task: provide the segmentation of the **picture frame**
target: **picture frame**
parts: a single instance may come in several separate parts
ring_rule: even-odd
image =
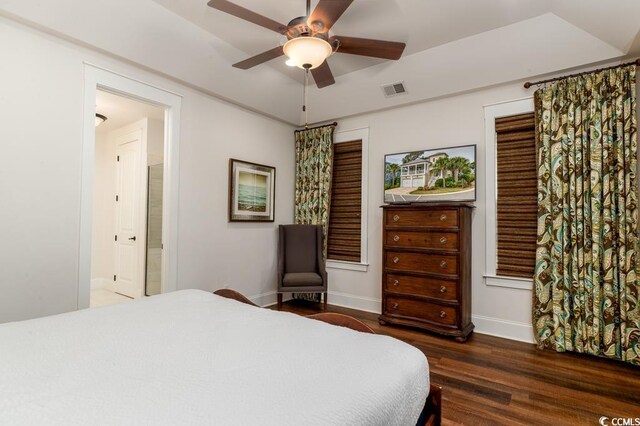
[[[276,168],[274,167],[236,159],[229,159],[229,189],[228,222],[275,222],[275,190]]]

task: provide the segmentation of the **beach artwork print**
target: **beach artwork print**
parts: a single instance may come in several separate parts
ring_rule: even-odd
[[[407,152],[385,155],[384,186],[384,200],[388,203],[407,203],[430,202],[459,201],[474,201],[476,197],[476,174],[475,145]]]
[[[231,159],[230,162],[230,192],[229,221],[274,221],[274,208],[275,168],[263,165]]]

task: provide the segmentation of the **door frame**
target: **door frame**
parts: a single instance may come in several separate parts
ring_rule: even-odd
[[[126,76],[89,63],[84,62],[84,94],[80,216],[79,239],[79,254],[77,292],[78,296],[77,303],[78,309],[88,308],[90,300],[92,231],[93,209],[93,185],[95,165],[95,121],[96,93],[98,89],[129,98],[135,99],[165,108],[164,153],[163,212],[162,238],[163,242],[162,293],[177,290],[177,243],[179,187],[179,163],[180,119],[182,96],[175,93]]]

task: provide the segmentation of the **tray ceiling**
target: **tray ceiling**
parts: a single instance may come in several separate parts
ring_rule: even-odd
[[[482,0],[355,0],[333,29],[336,34],[407,42],[407,47],[400,61],[386,61],[343,54],[332,55],[328,60],[336,78],[336,84],[323,89],[310,88],[310,121],[319,121],[412,103],[500,84],[640,55],[640,2],[636,0]],[[285,42],[280,35],[208,7],[205,0],[112,0],[105,2],[94,0],[58,0],[54,3],[17,0],[0,0],[0,14],[85,46],[90,46],[241,106],[293,124],[299,124],[302,71],[286,67],[281,58],[245,71],[233,68],[232,64]],[[304,0],[233,0],[238,4],[285,24],[291,19],[304,14]],[[379,86],[404,80],[409,94],[386,99]]]

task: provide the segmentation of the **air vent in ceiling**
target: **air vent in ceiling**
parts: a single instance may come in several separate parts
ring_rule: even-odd
[[[406,87],[403,81],[395,83],[382,86],[383,94],[384,92],[385,97],[391,97],[407,93]]]

